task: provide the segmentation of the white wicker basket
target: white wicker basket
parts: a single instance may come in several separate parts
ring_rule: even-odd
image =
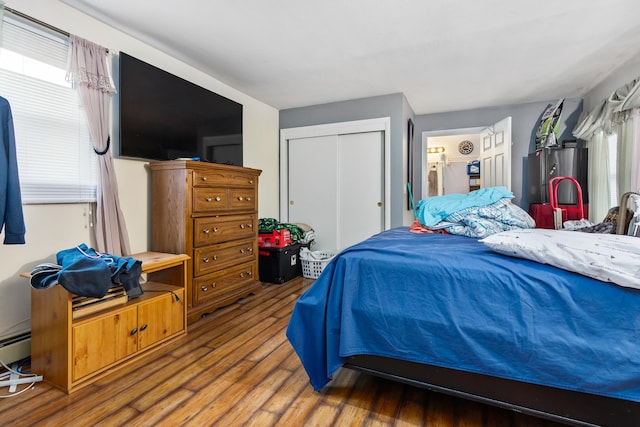
[[[318,251],[314,253],[316,253],[322,257],[326,257],[326,259],[318,260],[307,260],[300,258],[301,263],[302,267],[302,271],[303,277],[313,279],[318,278],[326,266],[336,254],[336,252],[326,251]]]

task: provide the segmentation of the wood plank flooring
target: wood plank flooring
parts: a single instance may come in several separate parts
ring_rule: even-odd
[[[281,285],[263,285],[262,291],[210,314],[189,327],[188,335],[162,351],[147,356],[122,370],[76,392],[68,395],[44,383],[38,383],[35,388],[15,397],[0,399],[0,426],[306,426],[364,426],[553,427],[559,424],[525,415],[435,393],[345,369],[339,371],[332,382],[319,393],[313,391],[298,359],[285,337],[285,331],[292,308],[299,295],[313,282],[308,279],[298,278]],[[8,392],[5,387],[0,394]]]

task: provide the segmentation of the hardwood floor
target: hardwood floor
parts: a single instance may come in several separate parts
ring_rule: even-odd
[[[308,279],[298,278],[281,285],[264,285],[261,292],[212,313],[189,327],[187,336],[160,352],[155,353],[70,395],[64,393],[44,383],[37,383],[35,388],[15,397],[0,400],[0,425],[5,426],[321,426],[474,426],[553,427],[555,423],[385,380],[342,368],[330,384],[320,393],[314,392],[298,359],[285,337],[285,331],[293,305],[300,294],[313,282]],[[0,394],[6,394],[6,389],[0,389]]]

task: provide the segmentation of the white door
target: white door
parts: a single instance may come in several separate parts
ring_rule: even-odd
[[[480,136],[480,158],[481,166],[480,170],[481,178],[481,187],[505,186],[509,190],[511,190],[511,117],[508,117],[481,131]]]
[[[337,248],[342,249],[368,238],[384,229],[384,211],[383,207],[384,171],[383,161],[384,151],[384,145],[383,132],[374,132],[347,134],[339,136],[338,199]]]
[[[340,250],[365,239],[384,229],[384,144],[383,131],[288,139],[288,223],[306,223],[314,229],[316,240],[315,250]]]
[[[304,223],[313,228],[316,236],[315,250],[320,248],[330,250],[337,248],[335,229],[337,222],[337,204],[335,190],[338,184],[338,135],[305,138],[288,140],[289,163],[288,168],[289,172],[288,179],[289,190],[288,223]]]

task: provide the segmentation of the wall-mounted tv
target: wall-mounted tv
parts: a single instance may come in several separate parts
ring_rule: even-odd
[[[197,158],[204,161],[242,166],[242,105],[133,57],[121,51],[118,58],[117,91],[119,114],[119,144],[114,145],[114,155],[122,157],[150,160],[171,160],[179,158]]]

